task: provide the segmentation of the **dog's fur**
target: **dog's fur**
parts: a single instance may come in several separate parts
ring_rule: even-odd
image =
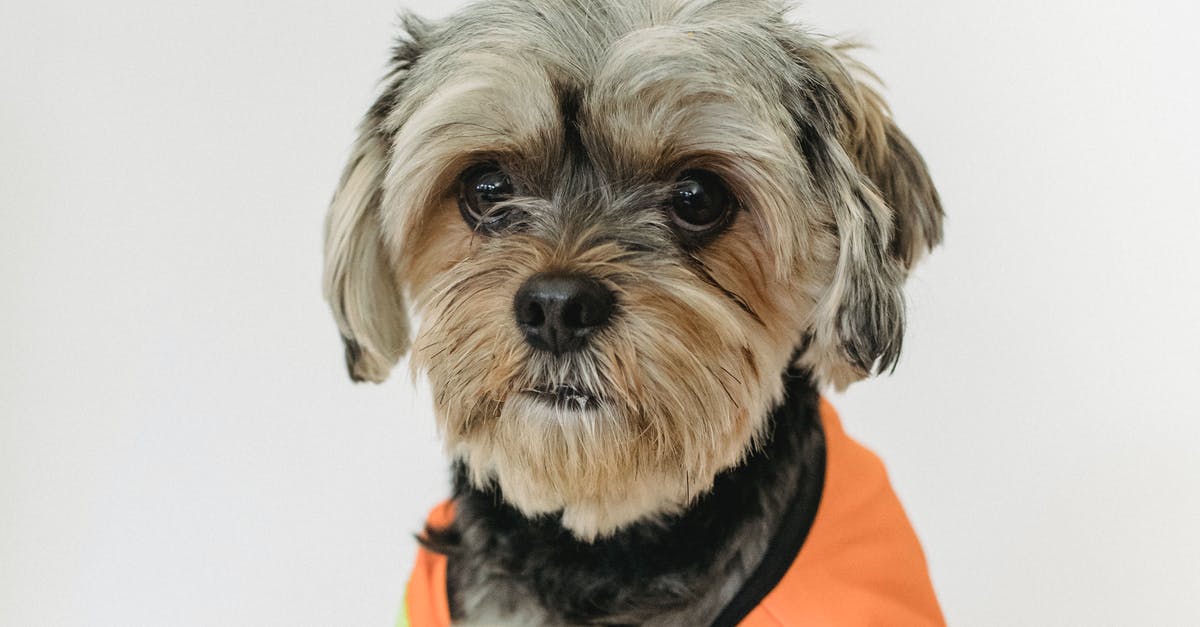
[[[785,21],[783,4],[769,0],[495,0],[468,7],[438,24],[407,16],[383,94],[369,112],[330,212],[327,228],[325,289],[345,342],[352,378],[381,382],[409,347],[408,302],[420,317],[411,363],[433,386],[437,419],[459,468],[459,522],[438,544],[451,553],[456,618],[465,622],[701,624],[710,620],[748,577],[793,493],[794,479],[810,472],[811,456],[762,456],[776,446],[804,448],[811,409],[771,422],[772,410],[786,406],[783,373],[795,367],[789,400],[826,384],[840,387],[896,365],[904,327],[903,283],[914,262],[941,239],[942,208],[924,163],[846,52]],[[565,559],[560,551],[536,549],[574,541],[581,569],[611,563],[632,546],[685,551],[670,540],[719,495],[721,482],[744,482],[764,505],[738,512],[687,569],[707,561],[708,577],[627,581],[639,590],[607,590],[586,607],[547,601],[570,595],[534,573]],[[551,270],[585,274],[603,283],[617,297],[614,321],[578,352],[556,356],[530,348],[513,320],[513,296],[530,275]],[[718,174],[735,194],[740,208],[724,232],[696,246],[681,241],[662,208],[680,172],[701,168]],[[498,164],[520,184],[523,195],[504,204],[513,220],[497,232],[474,229],[459,215],[459,176],[483,161]],[[594,403],[575,408],[545,403],[529,392],[561,386],[584,390]],[[502,549],[544,555],[543,563],[506,560]],[[593,592],[586,574],[564,579]]]

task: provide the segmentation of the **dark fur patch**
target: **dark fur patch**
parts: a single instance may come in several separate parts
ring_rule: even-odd
[[[384,79],[386,86],[382,93],[369,110],[367,117],[379,132],[383,132],[383,122],[399,101],[403,92],[405,80],[421,56],[428,48],[427,40],[429,27],[422,19],[410,13],[402,16],[402,29],[393,47],[390,68]]]
[[[343,337],[346,365],[350,378],[356,383],[361,383],[367,380],[360,376],[356,372],[355,366],[362,355],[362,347],[354,340],[349,338]]]
[[[586,161],[586,147],[581,135],[580,122],[581,95],[579,89],[561,83],[556,85],[554,90],[557,96],[563,132],[563,141],[565,151],[578,162]]]
[[[896,213],[894,231],[890,249],[893,256],[910,265],[922,251],[921,246],[932,248],[941,242],[944,214],[939,195],[931,180],[923,158],[910,141],[895,125],[889,124],[886,130],[888,147],[887,152],[891,157],[885,167],[873,168],[872,177],[881,193]]]

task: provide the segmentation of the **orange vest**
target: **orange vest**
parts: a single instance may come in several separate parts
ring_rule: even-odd
[[[877,456],[846,435],[834,409],[822,398],[820,414],[826,441],[826,467],[824,488],[813,525],[792,564],[772,591],[739,623],[740,627],[831,627],[864,626],[913,627],[945,624],[929,578],[923,551]],[[406,593],[406,604],[399,621],[400,627],[450,627],[450,616],[446,590],[446,558],[421,548]],[[435,508],[427,523],[434,528],[448,526],[453,519],[453,505],[448,500]]]

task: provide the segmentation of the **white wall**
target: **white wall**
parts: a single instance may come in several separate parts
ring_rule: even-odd
[[[447,490],[427,395],[415,393],[402,374],[382,387],[352,386],[344,376],[339,341],[319,292],[322,213],[388,52],[394,0],[353,3],[294,1],[175,3],[121,0],[109,3],[11,2],[0,5],[0,510],[0,625],[388,625],[394,619],[423,512]],[[863,55],[887,81],[896,116],[928,158],[949,211],[947,242],[913,279],[906,353],[895,376],[857,386],[836,400],[850,429],[884,456],[926,547],[947,616],[958,625],[1200,625],[1200,389],[1198,365],[1200,137],[1195,3],[926,1],[922,3],[809,1],[796,15],[827,32],[859,34],[876,47]],[[448,10],[430,1],[409,4],[435,16]]]

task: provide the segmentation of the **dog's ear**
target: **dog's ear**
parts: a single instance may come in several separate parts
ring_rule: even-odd
[[[910,268],[924,252],[941,241],[943,209],[922,157],[893,121],[881,97],[856,77],[867,72],[836,47],[830,48],[808,39],[791,40],[790,49],[800,74],[789,84],[789,105],[799,133],[798,141],[812,175],[812,186],[831,211],[839,250],[835,273],[815,311],[809,333],[809,347],[802,360],[824,381],[841,388],[861,378],[893,368],[900,354],[905,324],[905,307],[902,286]]]
[[[867,175],[892,211],[893,223],[890,252],[908,270],[926,253],[942,241],[943,211],[939,195],[933,183],[924,159],[891,117],[890,111],[880,94],[866,83],[849,77],[855,75],[874,78],[874,74],[859,62],[846,54],[853,46],[844,44],[833,47],[834,54],[848,70],[849,88],[857,89],[859,100],[846,99],[851,106],[847,108],[850,134],[846,143],[857,165]]]
[[[347,366],[352,380],[380,382],[386,379],[391,369],[408,348],[409,326],[404,298],[383,245],[379,205],[382,194],[381,185],[387,165],[386,148],[376,130],[364,128],[332,202],[326,225],[324,293],[332,309],[344,342]]]
[[[389,165],[389,142],[394,130],[386,129],[388,115],[402,93],[407,75],[419,56],[422,46],[418,37],[422,24],[411,16],[405,18],[406,34],[396,48],[385,89],[362,123],[359,136],[330,207],[325,230],[324,294],[332,309],[344,342],[347,367],[352,380],[381,382],[387,378],[392,368],[408,349],[410,328],[402,284],[384,244],[381,209],[384,181]]]

